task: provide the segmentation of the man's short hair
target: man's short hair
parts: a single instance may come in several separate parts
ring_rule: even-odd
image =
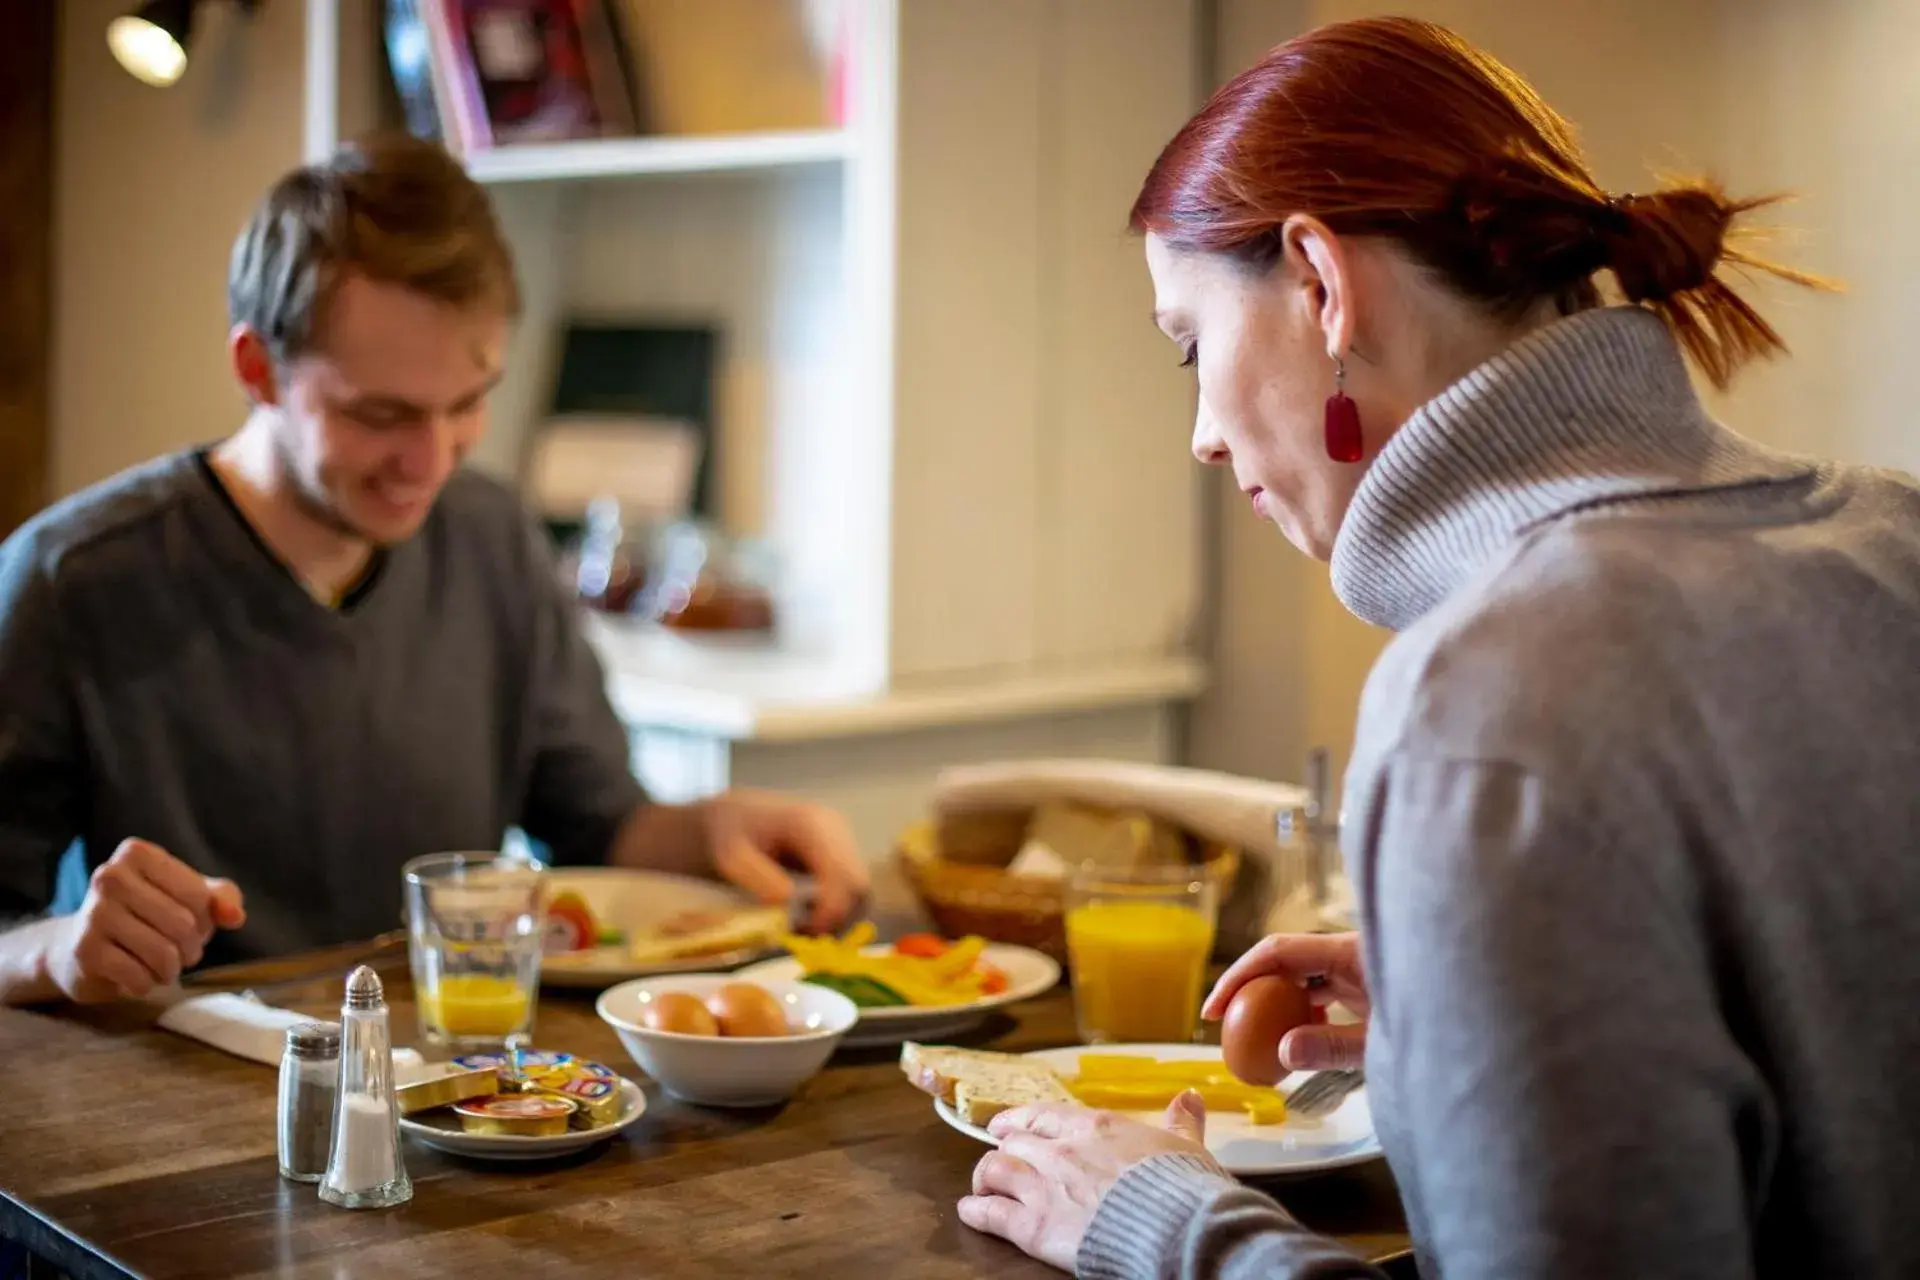
[[[519,292],[510,251],[485,191],[439,146],[401,133],[343,145],[328,160],[289,172],[266,194],[236,243],[230,261],[228,292],[231,323],[249,325],[262,335],[277,361],[292,360],[314,349],[327,309],[341,279],[349,273],[405,288],[459,309],[495,309],[511,318],[519,311]]]

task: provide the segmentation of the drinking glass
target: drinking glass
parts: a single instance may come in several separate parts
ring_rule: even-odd
[[[1218,891],[1202,867],[1114,868],[1088,864],[1075,871],[1067,886],[1065,927],[1078,1030],[1083,1043],[1187,1043],[1196,1039],[1200,1003],[1217,925]]]
[[[498,1047],[510,1036],[531,1032],[535,1013],[544,925],[544,875],[538,864],[492,852],[454,852],[411,859],[404,868],[410,958],[421,1034],[429,1043],[463,1052]]]

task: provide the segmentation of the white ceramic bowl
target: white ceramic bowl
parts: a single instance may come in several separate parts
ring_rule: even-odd
[[[811,983],[771,980],[756,982],[783,1005],[792,1034],[782,1037],[712,1037],[654,1030],[642,1025],[643,1010],[660,994],[681,991],[704,1000],[722,985],[743,980],[731,973],[672,975],[638,979],[609,988],[596,1001],[596,1012],[613,1028],[632,1059],[670,1094],[694,1104],[727,1107],[753,1107],[783,1103],[823,1067],[844,1035],[857,1023],[858,1009],[846,996]]]

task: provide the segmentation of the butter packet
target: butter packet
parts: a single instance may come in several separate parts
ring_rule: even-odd
[[[401,1115],[412,1115],[499,1092],[499,1073],[491,1068],[467,1068],[454,1063],[421,1064],[408,1067],[395,1061],[395,1098]]]
[[[615,1122],[622,1111],[622,1077],[602,1064],[579,1059],[570,1054],[527,1049],[518,1051],[518,1073],[513,1053],[491,1053],[464,1055],[453,1060],[456,1065],[468,1069],[497,1072],[500,1092],[540,1093],[567,1099],[577,1107],[571,1117],[572,1128],[590,1129]]]

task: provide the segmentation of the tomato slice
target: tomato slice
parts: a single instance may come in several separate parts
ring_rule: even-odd
[[[935,958],[945,953],[950,946],[946,941],[933,934],[919,933],[904,936],[895,942],[893,949],[897,955],[925,958]]]
[[[1007,975],[995,966],[983,960],[976,963],[975,970],[983,979],[982,991],[983,995],[997,995],[1007,990],[1009,983]]]
[[[558,895],[547,905],[545,934],[543,950],[551,953],[592,949],[598,942],[599,926],[587,904],[576,894],[566,892]]]

